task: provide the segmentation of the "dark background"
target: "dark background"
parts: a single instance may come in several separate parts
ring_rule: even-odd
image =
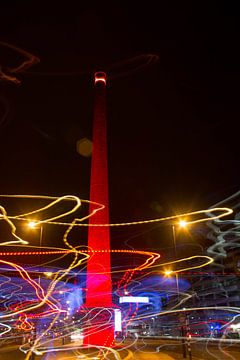
[[[1,4],[0,25],[0,40],[23,49],[39,58],[40,63],[14,75],[22,83],[18,85],[1,76],[0,87],[0,108],[1,120],[0,135],[1,169],[0,186],[2,194],[30,194],[59,195],[72,194],[89,199],[89,180],[90,158],[83,157],[76,152],[76,142],[83,137],[91,138],[91,130],[94,100],[93,72],[102,69],[108,71],[115,62],[125,66],[124,61],[145,54],[153,54],[159,57],[158,62],[127,74],[110,78],[107,91],[110,199],[112,222],[116,222],[155,218],[209,207],[239,189],[239,74],[239,18],[237,8],[220,2],[148,2],[141,5],[137,2],[115,2],[110,6],[101,2],[97,5],[80,5],[71,1],[62,5],[56,2],[21,2]],[[113,235],[116,247],[125,247],[124,242],[127,238],[134,247],[160,249],[169,243],[166,235],[168,230],[159,231],[159,226],[153,232],[150,226],[122,230]],[[26,60],[18,51],[1,44],[0,49],[2,74],[10,74],[10,70]],[[200,235],[205,237],[205,232],[200,230]],[[199,235],[196,229],[194,239]]]

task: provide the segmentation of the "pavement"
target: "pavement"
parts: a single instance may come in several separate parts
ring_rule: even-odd
[[[118,350],[118,354],[120,355],[119,360],[178,360],[182,360],[182,354],[175,354],[174,353],[170,355],[164,352],[158,353],[145,352],[133,351],[130,349],[124,349],[122,350]],[[87,352],[89,353],[85,355],[81,349],[80,351],[74,350],[76,351],[66,351],[56,352],[45,354],[41,356],[34,355],[33,360],[41,360],[46,359],[47,354],[47,360],[95,360],[99,359],[103,360],[105,358],[100,356],[99,355],[98,351]],[[8,346],[0,349],[0,360],[25,360],[26,355],[22,352],[15,346]],[[116,358],[114,354],[108,354],[107,359],[111,360]],[[194,357],[193,357],[193,360],[206,360]]]
[[[53,352],[43,354],[42,356],[34,355],[33,359],[37,360],[101,360],[105,359],[112,360],[183,360],[181,341],[168,341],[159,339],[155,340],[145,339],[139,340],[133,345],[126,340],[121,347],[110,352],[105,356],[101,355],[98,349],[94,349],[84,350],[80,348],[70,349],[67,352],[66,349],[60,349],[63,351],[57,351],[58,349],[54,348]],[[220,344],[199,343],[191,342],[192,360],[240,360],[240,345],[236,346],[237,345],[230,346],[229,344],[224,346]],[[0,347],[0,360],[25,360],[26,355],[18,349],[18,345],[11,345],[7,346],[3,344]],[[190,360],[188,355],[186,360]]]

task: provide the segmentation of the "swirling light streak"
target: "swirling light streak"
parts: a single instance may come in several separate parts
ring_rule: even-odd
[[[3,70],[2,66],[0,66],[0,79],[5,81],[12,82],[16,84],[20,84],[22,82],[13,74],[17,74],[25,71],[32,66],[40,62],[39,58],[34,55],[33,55],[27,51],[23,50],[23,49],[9,43],[2,41],[0,41],[0,46],[2,46],[10,49],[14,51],[18,54],[22,55],[25,59],[22,63],[15,67],[6,67],[4,71]]]
[[[11,244],[29,244],[27,243],[29,242],[25,241],[18,236],[16,234],[16,228],[12,221],[10,221],[9,216],[8,218],[7,213],[4,207],[0,206],[0,220],[4,220],[9,225],[11,232],[11,233],[16,240],[15,241],[11,241],[1,242],[0,244],[1,246]]]
[[[84,249],[71,245],[69,238],[73,229],[77,227],[86,226],[90,225],[82,222],[88,219],[103,208],[103,205],[95,203],[96,208],[89,214],[80,218],[76,218],[76,213],[81,207],[83,203],[91,203],[87,200],[83,200],[74,196],[68,195],[61,197],[12,195],[8,195],[4,197],[35,199],[50,201],[47,205],[41,207],[25,213],[16,215],[9,215],[3,207],[1,207],[0,219],[8,223],[11,233],[16,240],[2,243],[0,245],[11,245],[16,244],[23,245],[28,244],[25,239],[21,239],[17,234],[16,221],[23,221],[25,222],[34,221],[36,226],[51,225],[60,225],[68,227],[63,236],[63,241],[67,248],[47,248],[43,251],[4,251],[0,252],[0,257],[14,256],[14,257],[31,255],[36,256],[40,255],[53,256],[58,255],[62,256],[73,255],[74,257],[67,269],[61,269],[53,272],[46,291],[36,282],[32,279],[26,270],[18,265],[10,262],[5,262],[5,265],[11,266],[18,271],[22,279],[32,286],[32,288],[37,298],[28,304],[23,302],[10,311],[10,306],[6,306],[6,312],[1,318],[8,319],[19,314],[20,329],[24,331],[31,328],[33,320],[44,318],[48,318],[52,320],[43,332],[35,338],[26,359],[30,357],[31,352],[36,352],[41,351],[41,347],[49,330],[54,328],[56,322],[60,315],[68,311],[63,309],[56,297],[56,286],[66,279],[67,275],[80,266],[85,264],[87,259],[95,253],[94,249]],[[135,250],[121,250],[115,249],[109,251],[114,254],[125,254],[138,255],[146,257],[140,265],[136,265],[132,268],[122,269],[113,269],[112,274],[125,273],[118,282],[117,290],[118,294],[132,291],[128,287],[133,282],[133,278],[137,273],[139,280],[144,276],[143,271],[148,269],[148,276],[152,273],[161,273],[161,268],[168,266],[172,267],[172,275],[195,269],[201,268],[212,263],[213,259],[209,256],[195,256],[164,263],[157,263],[161,255],[155,252]],[[194,224],[209,221],[211,211],[211,220],[217,220],[232,213],[231,209],[224,207],[216,207],[213,209],[201,210],[162,218],[121,223],[101,224],[92,224],[92,226],[125,226],[146,224],[154,222],[168,222],[175,223],[184,219],[189,224]],[[132,321],[145,320],[151,316],[163,316],[169,314],[176,314],[182,311],[192,311],[212,308],[189,308],[185,310],[179,309],[189,299],[195,294],[179,291],[180,299],[168,311],[156,312],[142,316],[137,313],[138,308],[130,310],[125,318],[126,324]],[[112,320],[110,311],[109,319],[101,324],[92,324],[88,330],[91,332],[97,332],[104,328],[111,325]],[[64,202],[68,202],[73,204],[69,210],[59,212],[58,206]],[[75,219],[69,222],[55,221],[74,214]],[[99,355],[104,356],[113,349],[107,348],[103,355],[103,347],[99,348]],[[201,260],[202,264],[196,263],[186,267],[186,262],[195,260]],[[40,308],[44,304],[48,305],[49,309],[36,313],[36,309]],[[87,319],[83,315],[82,320],[86,322],[80,326],[86,330],[87,324]],[[94,309],[93,318],[97,313],[103,309]],[[223,307],[228,311],[232,312],[233,308],[229,308]],[[48,212],[53,212],[57,213],[49,216]],[[103,252],[109,250],[102,249],[97,252]],[[47,348],[45,352],[50,352],[51,348]],[[68,349],[73,349],[72,344]],[[239,309],[234,310],[237,314]],[[202,218],[202,214],[207,215]],[[176,291],[171,292],[176,295]]]
[[[0,322],[0,326],[4,327],[7,329],[1,332],[0,333],[0,338],[7,333],[11,331],[12,327],[11,329],[11,326],[8,325]]]
[[[41,221],[35,220],[37,226],[43,223],[58,225],[71,226],[86,226],[103,227],[126,226],[148,224],[148,223],[170,221],[176,220],[180,220],[201,214],[207,214],[207,217],[202,218],[194,220],[185,220],[186,225],[190,225],[202,222],[208,222],[211,215],[211,220],[216,220],[226,216],[232,214],[233,210],[229,208],[225,207],[218,207],[209,209],[190,212],[166,217],[146,220],[142,220],[130,222],[115,223],[103,224],[94,224],[82,223],[80,222],[92,216],[97,212],[103,209],[104,205],[95,202],[91,202],[87,200],[80,199],[76,196],[68,195],[60,197],[41,196],[19,195],[0,195],[0,197],[19,198],[30,198],[54,200],[50,204],[34,211],[19,215],[12,216],[8,216],[8,219],[14,219],[26,221],[31,221],[35,219],[28,218],[29,215],[38,214],[44,211],[49,209],[61,201],[76,201],[77,205],[71,210],[67,212],[54,217],[47,218]],[[58,222],[52,221],[73,213],[80,207],[82,202],[93,204],[97,206],[90,214],[81,218],[75,219],[75,223],[71,222]],[[220,212],[220,215],[213,215],[214,212]]]
[[[145,262],[138,266],[133,269],[128,269],[130,270],[139,271],[150,267],[160,258],[160,254],[152,252],[147,251],[135,250],[123,250],[119,249],[101,250],[78,250],[74,249],[76,250],[65,250],[45,251],[15,252],[0,252],[0,256],[30,256],[46,255],[67,254],[76,253],[76,252],[80,254],[91,254],[104,252],[117,253],[129,253],[134,255],[138,254],[139,255],[147,256],[147,260]],[[125,270],[119,270],[114,272],[126,272],[126,268]],[[99,271],[98,274],[100,274]]]
[[[178,270],[171,270],[169,275],[174,275],[174,274],[195,269],[198,269],[204,267],[213,263],[214,259],[208,256],[202,255],[195,255],[189,257],[164,263],[162,263],[158,265],[154,265],[151,267],[157,267],[155,266],[161,267],[165,267],[167,266],[181,263],[195,259],[202,259],[206,260],[203,264],[190,266],[188,267],[182,268]],[[164,274],[164,271],[163,272]]]
[[[34,329],[34,327],[29,321],[26,314],[23,314],[19,316],[18,320],[20,323],[21,324],[16,324],[16,326],[19,330],[30,331],[33,329]]]
[[[212,231],[208,234],[208,238],[214,241],[215,243],[209,247],[207,251],[209,255],[213,257],[216,261],[216,264],[220,269],[223,265],[217,262],[217,260],[226,258],[226,250],[232,248],[232,247],[236,248],[240,247],[239,241],[240,229],[240,222],[238,214],[239,214],[239,204],[240,206],[239,200],[240,190],[226,199],[218,203],[217,206],[224,204],[232,204],[233,209],[234,209],[236,214],[235,219],[225,220],[220,220],[216,219],[215,221],[206,223],[211,230]],[[210,217],[212,220],[212,216],[210,212]],[[227,225],[227,229],[225,229],[225,225]]]
[[[154,314],[156,316],[162,316],[162,317],[166,315],[182,313],[189,313],[194,311],[213,310],[221,311],[222,310],[232,313],[237,313],[238,315],[240,311],[240,307],[226,306],[212,306],[206,307],[208,306],[205,306],[201,307],[193,307],[178,309],[165,310]],[[153,315],[151,314],[147,316],[141,316],[136,318],[136,320],[141,320],[147,317],[151,317]],[[184,295],[190,295],[188,294],[184,293],[186,294]]]
[[[24,280],[28,283],[34,288],[35,292],[35,293],[40,301],[40,303],[38,304],[25,309],[24,310],[25,312],[28,311],[36,309],[40,307],[44,304],[46,303],[52,310],[52,312],[65,312],[67,311],[61,309],[55,305],[52,301],[48,300],[48,298],[45,294],[44,290],[43,289],[37,282],[33,280],[24,268],[14,263],[6,261],[4,261],[0,259],[0,263],[2,263],[11,267],[15,268],[19,273],[23,280]],[[0,315],[0,318],[5,319],[10,318],[14,315],[21,314],[23,311],[22,309],[18,311],[13,311],[12,313],[8,314]]]

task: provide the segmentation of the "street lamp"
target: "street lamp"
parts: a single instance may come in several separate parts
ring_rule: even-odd
[[[174,272],[171,270],[165,270],[164,273],[165,276],[169,276]]]
[[[32,221],[28,222],[28,226],[31,230],[32,229],[36,228],[36,222],[35,221]]]
[[[177,254],[176,237],[176,233],[175,224],[173,224],[171,225],[172,231],[172,235],[174,248],[175,260],[177,260]],[[181,219],[177,224],[179,228],[186,228],[188,224],[186,220]],[[179,301],[180,294],[179,293],[179,281],[178,272],[175,273],[176,279],[176,284],[178,300]]]
[[[175,226],[176,225],[172,224],[172,234],[174,249],[175,260],[177,260],[177,255],[176,238],[176,233]],[[175,276],[176,278],[176,282],[177,296],[179,302],[179,287],[178,274],[176,271]]]
[[[45,273],[46,277],[51,278],[51,276],[54,274],[51,272],[45,272],[44,275]]]
[[[184,220],[180,220],[178,224],[180,228],[186,228],[188,223]]]
[[[28,227],[32,230],[38,229],[40,230],[39,245],[40,251],[41,253],[42,243],[43,233],[43,229],[42,225],[38,226],[38,222],[34,221],[29,221],[28,223]],[[40,270],[41,258],[41,254],[39,254],[39,285],[40,283]]]
[[[186,351],[186,346],[184,337],[185,335],[184,328],[182,324],[181,326],[182,344],[182,351],[184,360],[187,356]],[[175,256],[175,260],[177,260],[177,254],[176,239],[176,235],[175,224],[173,224],[171,225],[172,229],[172,234],[174,249]],[[178,301],[179,302],[180,295],[179,292],[179,279],[178,272],[175,272],[176,282],[177,293]],[[186,228],[187,226],[187,221],[182,219],[178,222],[179,229],[180,228]]]

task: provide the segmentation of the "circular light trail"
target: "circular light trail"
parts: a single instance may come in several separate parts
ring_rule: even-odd
[[[16,328],[23,332],[34,330],[35,322],[44,319],[50,319],[47,327],[35,340],[31,351],[37,353],[41,347],[44,337],[52,328],[57,320],[63,316],[67,319],[71,306],[64,307],[59,295],[63,300],[66,292],[62,290],[70,278],[85,268],[87,260],[96,253],[108,252],[114,255],[121,255],[140,256],[139,262],[131,267],[112,269],[111,274],[123,274],[115,284],[117,296],[130,296],[135,283],[134,276],[139,283],[147,276],[155,275],[166,276],[169,281],[185,271],[201,268],[211,263],[215,260],[208,256],[198,255],[167,262],[159,262],[160,254],[156,252],[130,249],[100,249],[82,248],[70,244],[71,232],[74,228],[91,226],[106,227],[117,227],[141,225],[160,222],[177,226],[187,226],[214,220],[222,218],[232,213],[232,209],[219,207],[160,218],[154,219],[105,224],[89,224],[85,222],[97,212],[102,210],[104,206],[100,204],[91,202],[94,206],[91,213],[81,217],[76,216],[84,203],[89,205],[90,201],[71,195],[59,197],[23,195],[0,195],[5,198],[34,200],[34,209],[20,214],[8,214],[4,207],[0,207],[0,220],[8,224],[11,236],[0,244],[6,246],[29,246],[29,251],[0,251],[0,263],[7,267],[6,273],[1,275],[1,289],[9,289],[9,299],[3,301],[4,307],[1,311],[0,321],[16,320]],[[18,223],[25,224],[29,231],[36,229],[41,229],[45,226],[59,225],[67,227],[62,238],[66,248],[45,247],[45,249],[33,250],[34,247],[26,239],[19,236]],[[12,262],[3,260],[3,258],[10,257],[17,258],[30,256],[35,257],[53,256],[54,260],[49,261],[49,263],[70,255],[70,264],[64,269],[46,268],[37,275],[42,277],[36,280],[36,271],[31,269],[27,271],[24,267]],[[187,292],[179,291],[178,297],[175,290],[168,290],[176,298],[180,297],[179,301],[175,301],[170,310],[152,313],[143,317],[137,313],[138,305],[129,307],[128,313],[124,315],[127,322],[144,319],[154,316],[176,314],[186,311],[178,308],[193,296]],[[16,278],[21,280],[21,285],[15,284],[12,289],[8,284],[12,278],[8,276],[10,267],[20,274]],[[12,325],[2,323],[2,330],[0,336],[11,333]],[[25,284],[31,289],[28,297],[24,300],[23,295],[16,295],[16,291],[22,293]],[[94,325],[88,330],[86,321],[84,328],[91,332],[99,331]],[[37,200],[46,201],[46,205],[36,208]],[[223,307],[226,311],[235,312],[234,308]],[[112,316],[109,312],[109,321],[104,326],[110,324]],[[210,308],[191,308],[194,310],[211,309]],[[71,221],[63,221],[67,218],[73,217]],[[52,350],[46,346],[46,353]],[[94,309],[95,312],[101,312],[101,309]],[[66,210],[61,210],[66,203]],[[113,351],[106,347],[106,352]],[[16,300],[20,296],[21,301]],[[217,306],[217,310],[222,308]],[[88,316],[92,316],[90,311]],[[105,274],[100,272],[96,274]],[[143,255],[144,259],[140,260]]]

